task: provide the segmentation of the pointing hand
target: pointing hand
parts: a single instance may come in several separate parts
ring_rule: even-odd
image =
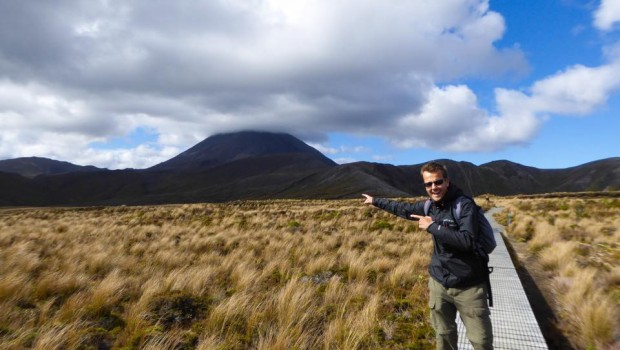
[[[433,222],[433,221],[432,217],[428,216],[415,215],[411,215],[412,218],[414,218],[414,220],[419,220],[419,228],[423,230],[426,230]]]

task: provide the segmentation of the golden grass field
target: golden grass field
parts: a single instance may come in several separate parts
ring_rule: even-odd
[[[430,349],[434,348],[434,336],[427,317],[427,266],[433,246],[426,232],[419,232],[415,224],[361,204],[362,200],[314,201],[281,200],[182,205],[126,207],[0,209],[0,349]],[[618,311],[620,275],[618,267],[619,207],[619,199],[525,199],[493,198],[493,202],[508,208],[514,216],[509,235],[528,244],[529,250],[545,268],[554,289],[563,329],[576,335],[571,339],[578,347],[600,349],[610,347],[618,333]]]

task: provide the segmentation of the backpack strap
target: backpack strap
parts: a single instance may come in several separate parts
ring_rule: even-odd
[[[463,196],[458,196],[453,202],[453,215],[456,220],[459,220],[461,216]]]
[[[458,196],[453,202],[452,208],[453,212],[453,216],[456,220],[460,219],[462,208],[462,202],[463,196]],[[424,204],[424,216],[428,216],[432,202],[430,199],[427,199]]]
[[[488,267],[488,273],[486,274],[485,281],[487,289],[487,297],[489,305],[489,307],[493,307],[493,298],[491,285],[490,278],[490,273],[492,273],[493,269],[493,267]]]
[[[427,216],[430,210],[431,205],[432,203],[430,199],[427,199],[424,204],[424,215]]]

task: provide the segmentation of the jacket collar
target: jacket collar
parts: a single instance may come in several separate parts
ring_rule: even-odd
[[[450,203],[455,199],[463,194],[462,190],[456,185],[452,182],[450,182],[448,189],[448,190],[441,200],[437,202],[434,202],[437,207],[442,208],[446,203]]]

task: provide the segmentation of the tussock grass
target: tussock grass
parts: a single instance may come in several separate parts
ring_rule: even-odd
[[[606,197],[599,194],[592,196],[582,194],[577,196],[564,197],[560,196],[536,196],[513,198],[497,198],[497,204],[506,208],[497,218],[503,225],[508,223],[508,212],[512,217],[512,222],[506,233],[511,239],[526,243],[530,257],[538,262],[551,282],[552,303],[558,316],[558,326],[577,349],[606,349],[615,348],[620,345],[620,270],[620,200],[615,196]]]
[[[288,200],[138,207],[59,208],[0,210],[0,315],[0,348],[62,349],[66,348],[189,349],[433,349],[433,336],[427,313],[427,267],[433,244],[426,233],[417,232],[416,225],[365,207],[357,200],[335,201],[300,201]]]

